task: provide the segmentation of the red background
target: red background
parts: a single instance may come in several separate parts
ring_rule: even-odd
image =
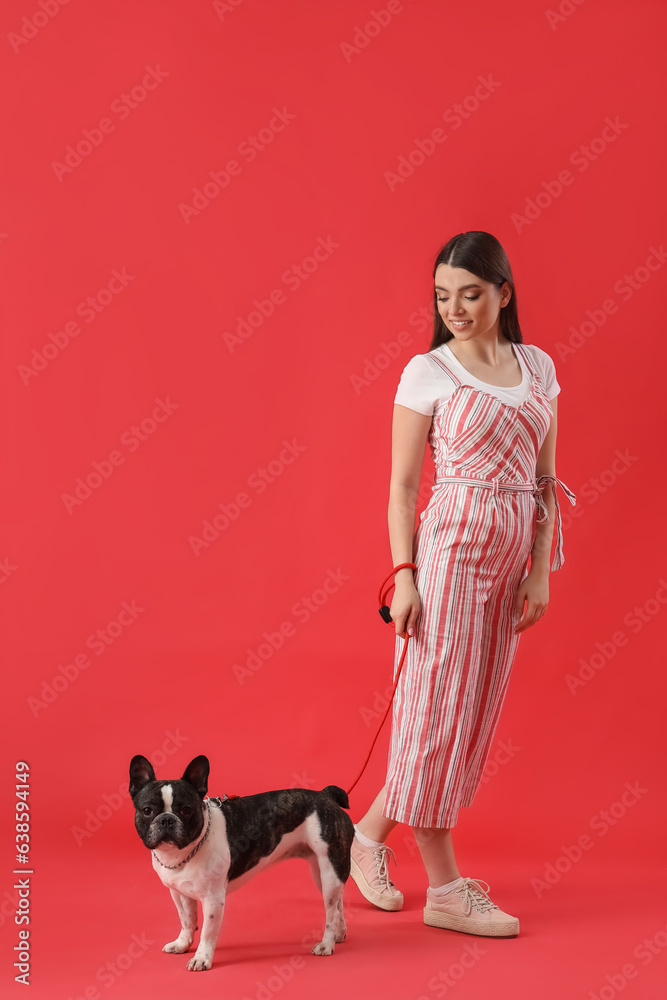
[[[664,240],[664,4],[652,1],[534,3],[297,3],[76,2],[61,7],[11,0],[2,10],[5,153],[2,252],[5,311],[2,376],[4,718],[2,769],[2,990],[21,995],[13,980],[14,764],[25,759],[31,767],[32,997],[245,997],[442,996],[439,974],[477,943],[485,952],[456,984],[456,997],[642,997],[664,997],[667,935],[658,877],[664,877],[664,633],[667,567],[664,539],[664,338],[658,313],[665,279],[651,254]],[[429,348],[432,325],[432,264],[439,247],[454,233],[481,228],[499,237],[513,266],[523,337],[553,356],[560,384],[557,473],[578,495],[574,511],[562,493],[566,564],[552,578],[548,615],[522,638],[485,782],[452,833],[461,872],[488,881],[493,898],[522,921],[518,939],[496,941],[422,927],[426,878],[408,828],[399,826],[389,838],[399,864],[390,873],[407,898],[399,915],[373,909],[347,884],[348,939],[325,964],[309,954],[325,914],[306,866],[294,861],[269,871],[231,898],[212,972],[196,977],[159,948],[176,930],[176,913],[137,836],[126,788],[129,759],[142,752],[158,763],[158,777],[176,777],[199,752],[211,758],[211,794],[351,782],[365,758],[391,679],[394,636],[377,615],[377,588],[391,566],[386,520],[393,397],[404,364]],[[359,819],[385,779],[388,725],[352,798],[351,817]],[[124,602],[140,608],[98,656],[86,639],[118,618]],[[152,945],[111,983],[98,972],[125,952],[134,934]],[[232,159],[238,171],[193,214],[182,209]],[[231,516],[196,554],[191,541],[224,507]],[[105,473],[70,510],[65,501],[96,467]],[[256,325],[230,348],[229,336],[247,318]],[[238,670],[259,649],[266,662],[242,676]],[[151,423],[157,400],[171,401],[171,415]],[[611,142],[598,142],[608,118],[621,124]],[[494,80],[492,93],[473,101],[480,78]],[[94,142],[59,168],[87,131]],[[582,670],[588,679],[572,693],[566,679]],[[128,284],[105,294],[115,269]],[[638,799],[622,801],[627,783],[640,785]],[[87,322],[84,303],[91,295],[100,310]],[[587,835],[589,846],[575,862],[572,846]],[[248,136],[264,145],[250,160]],[[541,191],[532,219],[518,222]],[[423,502],[433,473],[425,462]]]

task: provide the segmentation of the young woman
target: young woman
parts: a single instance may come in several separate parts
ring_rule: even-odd
[[[406,633],[411,637],[395,695],[386,785],[357,825],[352,850],[352,876],[363,895],[382,910],[400,910],[404,897],[389,878],[387,836],[399,822],[412,826],[429,881],[423,918],[426,924],[482,935],[513,936],[519,933],[519,919],[499,909],[477,879],[460,876],[450,835],[460,807],[472,805],[489,754],[521,633],[541,620],[549,603],[549,571],[564,563],[557,483],[575,505],[575,495],[555,475],[557,396],[560,389],[551,357],[535,345],[523,345],[512,273],[503,247],[490,233],[473,231],[454,236],[439,250],[434,267],[434,334],[428,353],[416,355],[405,365],[394,401],[391,474],[388,522],[393,566],[412,561],[417,568],[398,569],[390,612],[396,631],[395,672],[402,652]],[[436,467],[432,494],[415,527],[416,504],[427,440]],[[557,521],[557,550],[550,568],[554,515]]]

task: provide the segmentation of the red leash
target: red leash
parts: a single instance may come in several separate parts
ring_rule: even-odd
[[[373,749],[391,707],[394,695],[400,676],[408,645],[409,636],[406,631],[404,643],[396,676],[389,701],[386,709],[371,745],[361,770],[352,784],[347,790],[348,796],[361,777],[369,761]],[[390,616],[390,609],[385,603],[387,594],[395,584],[393,580],[385,589],[385,584],[391,579],[397,571],[405,567],[416,569],[416,565],[410,561],[395,566],[380,585],[379,596],[380,607],[379,612],[386,623],[395,625]]]

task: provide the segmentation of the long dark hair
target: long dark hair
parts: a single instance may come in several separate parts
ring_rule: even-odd
[[[433,269],[433,279],[437,269],[441,264],[466,269],[483,280],[493,283],[500,289],[504,281],[511,285],[511,296],[508,304],[500,309],[499,322],[500,333],[511,342],[524,343],[519,325],[516,294],[512,272],[507,256],[500,242],[492,234],[482,231],[470,231],[453,236],[438,252]],[[437,295],[434,288],[434,332],[429,352],[455,336],[446,326],[439,313],[437,305]]]

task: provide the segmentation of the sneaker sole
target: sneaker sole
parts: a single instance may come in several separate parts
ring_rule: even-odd
[[[469,917],[446,913],[424,907],[424,923],[429,926],[439,927],[482,936],[507,937],[517,936],[519,932],[519,923],[518,919],[504,921],[491,924],[487,922],[475,921]]]
[[[351,858],[351,869],[350,874],[362,895],[370,902],[377,907],[387,911],[396,911],[401,909],[403,905],[403,897],[388,896],[375,890],[367,881],[362,871],[359,866],[353,858]]]

